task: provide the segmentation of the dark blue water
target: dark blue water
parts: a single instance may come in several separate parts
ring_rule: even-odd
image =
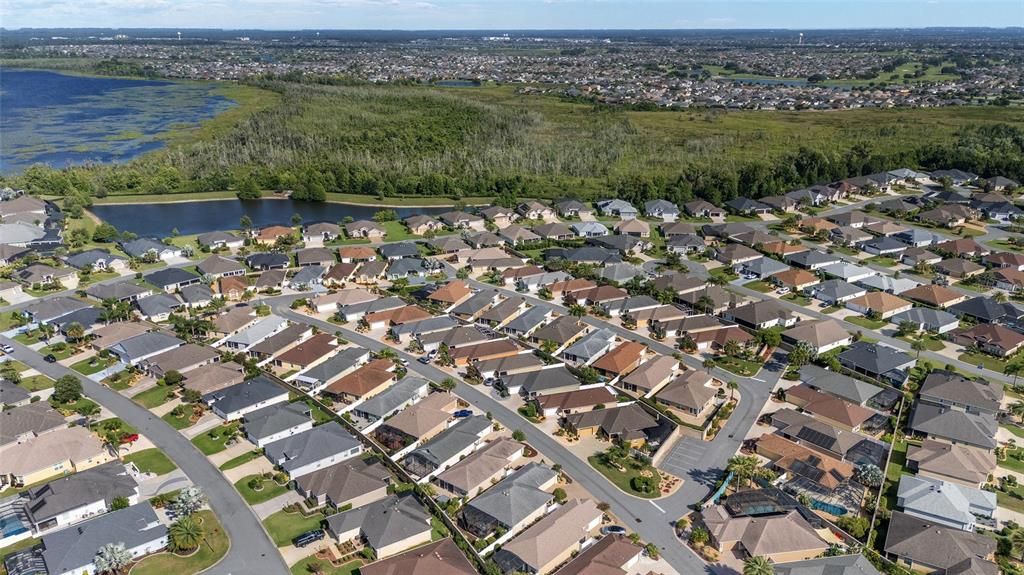
[[[122,231],[129,231],[144,237],[166,237],[175,229],[182,235],[205,233],[210,231],[239,229],[241,216],[248,215],[256,228],[272,225],[290,225],[292,214],[301,214],[304,223],[325,222],[340,223],[347,215],[355,220],[371,219],[376,212],[386,208],[381,207],[319,202],[319,203],[269,199],[251,201],[227,200],[142,204],[108,205],[97,205],[90,209],[99,217]],[[450,211],[451,207],[433,207],[429,208],[394,208],[400,219],[415,214],[432,215]]]
[[[37,162],[56,167],[93,162],[123,162],[164,145],[158,136],[175,127],[194,125],[219,113],[234,105],[233,101],[215,94],[216,84],[188,83],[75,76],[43,71],[0,69],[0,172],[16,173]]]

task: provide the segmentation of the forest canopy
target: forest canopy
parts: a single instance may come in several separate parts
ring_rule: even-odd
[[[504,196],[590,199],[611,195],[637,202],[660,196],[680,203],[699,197],[718,204],[738,196],[762,197],[813,184],[902,167],[922,169],[958,168],[987,176],[1001,175],[1019,180],[1024,178],[1024,109],[986,107],[818,112],[731,111],[704,109],[647,112],[566,101],[552,96],[520,95],[510,86],[449,90],[418,86],[301,84],[274,79],[254,84],[275,95],[272,105],[259,106],[224,129],[197,131],[195,137],[173,140],[167,148],[122,165],[91,165],[58,170],[37,166],[5,182],[37,193],[70,197],[70,204],[88,206],[92,197],[234,190],[242,197],[256,197],[259,190],[292,190],[294,199],[324,200],[328,191],[375,196]]]

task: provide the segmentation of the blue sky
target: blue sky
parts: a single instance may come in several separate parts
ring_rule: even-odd
[[[841,28],[898,28],[940,26],[1024,26],[1024,0],[635,0],[5,0],[0,3],[0,23],[7,28],[34,27],[140,27],[304,29],[503,29],[774,28],[804,29]]]

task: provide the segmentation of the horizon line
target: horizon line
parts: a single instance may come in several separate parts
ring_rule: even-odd
[[[830,27],[818,28],[814,27],[798,28],[771,27],[759,28],[724,28],[713,27],[691,28],[491,28],[263,28],[251,27],[245,28],[132,26],[102,27],[89,26],[73,27],[50,27],[40,26],[9,28],[0,26],[0,30],[7,31],[54,30],[164,30],[187,31],[223,31],[297,32],[492,32],[644,32],[731,31],[735,32],[802,31],[865,31],[874,30],[885,31],[920,30],[1024,30],[1024,26],[1018,25],[1000,27],[996,26],[974,26],[937,25],[933,26],[851,27],[844,28]]]

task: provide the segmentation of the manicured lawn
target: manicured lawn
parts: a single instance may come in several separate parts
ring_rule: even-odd
[[[3,366],[7,366],[9,364],[16,372],[21,373],[29,369],[29,366],[17,360],[9,359],[3,360]]]
[[[776,288],[770,284],[762,280],[754,280],[743,285],[743,287],[757,291],[763,293],[767,293],[772,291]]]
[[[594,455],[587,458],[590,465],[600,472],[621,490],[626,493],[639,497],[651,499],[660,496],[660,491],[656,490],[651,493],[641,493],[634,490],[631,485],[631,480],[635,477],[639,476],[639,470],[634,470],[627,465],[625,473],[615,468],[605,465],[600,455]]]
[[[192,443],[206,455],[211,455],[223,451],[226,447],[225,443],[232,434],[239,426],[239,422],[234,422],[227,425],[222,425],[193,438]]]
[[[314,425],[318,425],[325,422],[333,420],[332,414],[326,412],[313,401],[309,399],[300,399],[299,401],[303,401],[310,408],[312,416],[314,420]]]
[[[24,377],[19,384],[19,386],[31,392],[38,391],[51,388],[55,385],[55,381],[44,375],[39,374],[28,377]]]
[[[153,473],[157,475],[163,475],[174,471],[177,467],[159,448],[152,448],[139,451],[123,458],[125,462],[129,462],[134,463],[139,470],[145,473]]]
[[[827,314],[831,314],[836,312],[842,309],[841,307],[833,305],[832,305],[825,308],[821,309],[821,313]]]
[[[1005,429],[1012,434],[1020,438],[1024,438],[1024,428],[1014,425],[1002,425],[1001,427]]]
[[[997,505],[1018,513],[1024,513],[1024,487],[1020,486],[1014,488],[1009,488],[1008,492],[997,491]]]
[[[992,289],[987,286],[982,285],[974,283],[975,284],[968,284],[960,282],[955,285],[961,288],[970,291],[983,294],[988,292]]]
[[[133,379],[128,371],[126,370],[111,375],[103,379],[102,382],[115,391],[122,391],[129,388]],[[111,379],[117,376],[116,380]]]
[[[289,545],[295,537],[306,532],[320,527],[321,521],[325,519],[323,514],[317,513],[305,518],[300,512],[290,513],[282,510],[275,513],[266,518],[263,523],[275,544],[280,548]]]
[[[0,331],[7,331],[16,327],[24,324],[24,320],[20,316],[16,317],[15,314],[18,312],[6,312],[1,314],[0,315]]]
[[[730,223],[753,222],[758,222],[762,221],[760,217],[747,215],[730,214],[726,216],[725,221]]]
[[[997,357],[982,353],[963,353],[957,358],[961,361],[976,366],[980,365],[987,369],[1003,373],[1006,366],[1006,361]]]
[[[219,470],[226,471],[238,467],[261,456],[262,454],[260,450],[253,450],[229,460],[220,466]]]
[[[177,430],[188,428],[195,423],[191,421],[191,411],[188,409],[182,417],[177,417],[174,415],[172,410],[161,417],[162,420],[166,422]]]
[[[876,265],[886,267],[895,267],[898,263],[895,259],[885,256],[874,256],[865,260],[864,259],[864,263]]]
[[[115,272],[94,272],[88,275],[82,275],[79,284],[79,289],[83,289],[86,287],[96,283],[112,279],[119,277],[119,274]]]
[[[860,255],[860,251],[854,248],[852,248],[845,246],[833,245],[829,247],[835,252],[850,256],[856,256]]]
[[[42,355],[53,354],[57,360],[64,360],[71,356],[75,353],[75,349],[73,346],[66,344],[63,345],[59,344],[53,344],[42,348],[37,352]]]
[[[847,321],[870,330],[877,330],[888,324],[888,322],[883,320],[874,320],[861,316],[852,316],[844,319]]]
[[[235,487],[249,505],[255,505],[270,500],[287,492],[288,490],[287,486],[277,484],[273,479],[268,479],[264,480],[262,489],[258,491],[251,489],[248,484],[253,478],[262,477],[262,474],[254,474],[242,478],[235,483]]]
[[[37,330],[32,330],[34,331],[19,333],[13,339],[18,342],[24,345],[29,346],[37,343],[42,341],[39,336],[40,332]]]
[[[905,336],[899,336],[896,338],[910,343],[911,343],[917,339],[924,341],[927,351],[941,351],[945,346],[942,339],[929,334],[923,335],[923,336],[919,334],[916,338],[912,338]]]
[[[338,567],[333,567],[330,563],[317,560],[312,556],[301,560],[291,567],[290,571],[292,575],[310,575],[309,564],[316,563],[320,564],[322,568],[319,573],[323,575],[351,575],[357,572],[362,563],[360,560],[355,560]]]
[[[708,271],[709,275],[723,278],[727,281],[731,281],[736,279],[739,277],[732,268],[728,267],[718,267]]]
[[[81,410],[88,410],[97,413],[99,408],[98,404],[85,397],[83,397],[73,404],[65,404],[55,405],[51,404],[56,409],[66,415],[73,413],[77,413]]]
[[[135,402],[140,404],[148,409],[152,409],[166,403],[170,399],[169,394],[173,394],[174,390],[166,386],[157,385],[157,386],[142,392],[132,398]]]
[[[998,466],[1003,468],[1022,473],[1024,473],[1024,448],[1020,447],[1017,447],[1012,450],[1006,449],[1006,458],[998,461]]]
[[[433,516],[432,515],[430,521],[432,529],[431,534],[432,541],[437,541],[449,536],[450,533],[448,529],[440,520]]]
[[[791,293],[782,297],[781,299],[795,303],[802,306],[807,306],[811,305],[811,301],[808,297],[801,295],[797,293]]]
[[[726,356],[715,357],[715,362],[716,366],[720,367],[737,375],[742,376],[751,376],[755,374],[759,371],[763,364],[741,358]]]
[[[221,559],[226,553],[229,547],[229,540],[215,514],[207,510],[202,510],[196,514],[202,518],[202,528],[204,532],[204,539],[198,551],[187,557],[178,556],[171,553],[162,553],[145,558],[132,569],[131,574],[136,575],[164,575],[168,574],[189,575],[204,571]]]
[[[97,356],[85,359],[73,364],[70,368],[81,374],[88,376],[100,372],[117,362],[116,358],[110,357],[105,360]]]

